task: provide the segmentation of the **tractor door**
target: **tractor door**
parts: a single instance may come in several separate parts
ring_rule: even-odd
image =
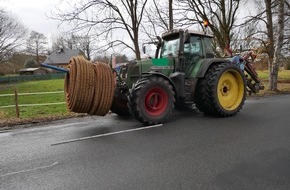
[[[185,71],[186,75],[190,74],[188,73],[191,69],[190,68],[194,67],[194,66],[200,59],[204,58],[204,53],[202,41],[201,37],[197,36],[190,36],[190,37],[184,44],[184,65],[184,73]]]

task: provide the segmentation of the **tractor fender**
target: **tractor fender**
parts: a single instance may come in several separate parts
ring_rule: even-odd
[[[163,78],[169,81],[170,85],[172,85],[176,98],[178,94],[176,86],[172,79],[162,73],[156,72],[150,71],[152,72],[146,72],[142,73],[142,77],[153,76],[158,76]]]
[[[224,58],[211,58],[209,59],[205,59],[200,62],[200,66],[199,69],[196,74],[195,77],[199,78],[203,78],[211,65],[216,64],[223,63],[232,62],[228,59]]]

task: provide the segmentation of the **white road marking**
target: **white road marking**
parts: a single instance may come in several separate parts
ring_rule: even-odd
[[[96,138],[107,136],[115,135],[118,134],[131,132],[136,131],[148,129],[153,128],[159,127],[163,125],[164,124],[157,124],[159,125],[155,125],[139,128],[130,129],[126,130],[120,131],[109,133],[101,134],[93,136],[91,136],[75,139],[70,140],[66,141],[59,142],[57,143],[51,144],[51,146],[59,145],[73,142],[85,140]]]
[[[3,137],[7,137],[11,135],[12,131],[7,131],[3,132],[5,131],[2,132],[1,130],[0,134],[0,138]]]
[[[6,133],[14,131],[12,130],[2,130],[1,132],[0,130],[0,134],[2,133]]]
[[[16,175],[17,174],[29,172],[38,170],[43,169],[49,168],[54,166],[58,164],[58,162],[54,162],[53,164],[47,166],[43,166],[31,169],[25,170],[14,172],[9,173],[2,175],[0,175],[0,178],[12,175]]]

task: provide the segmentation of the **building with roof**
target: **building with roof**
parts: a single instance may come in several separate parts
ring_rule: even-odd
[[[18,74],[23,75],[38,75],[47,74],[48,72],[48,71],[42,68],[24,68],[17,71],[20,73]]]
[[[71,58],[75,56],[82,56],[86,58],[84,52],[79,49],[59,49],[54,51],[47,57],[43,63],[46,64],[47,64],[60,67],[63,68],[67,68],[68,65]]]

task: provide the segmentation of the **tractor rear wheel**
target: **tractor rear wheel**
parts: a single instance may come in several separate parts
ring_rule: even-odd
[[[231,63],[221,63],[212,65],[207,72],[204,78],[199,81],[197,86],[195,98],[196,107],[201,111],[207,114],[219,116],[226,117],[234,115],[241,110],[245,100],[246,94],[246,90],[245,79],[244,75],[240,69],[235,64]]]
[[[161,77],[155,76],[145,77],[137,81],[133,87],[132,91],[130,92],[129,101],[130,106],[132,113],[136,119],[143,123],[147,125],[159,124],[165,122],[169,118],[172,113],[174,106],[175,99],[173,89],[167,80]]]

